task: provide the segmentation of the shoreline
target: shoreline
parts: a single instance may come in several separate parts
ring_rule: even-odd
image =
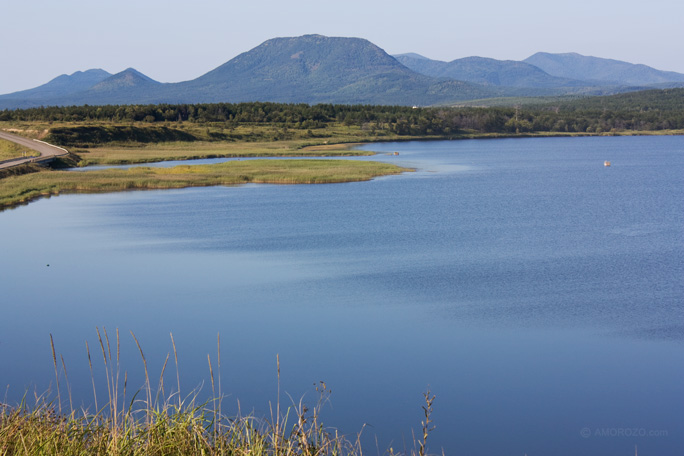
[[[103,193],[136,190],[158,190],[208,186],[230,186],[248,183],[281,184],[344,183],[369,180],[377,177],[414,171],[391,164],[382,164],[389,167],[377,174],[366,174],[351,176],[335,176],[333,161],[316,158],[342,156],[346,157],[376,155],[375,151],[360,151],[352,153],[353,148],[378,143],[421,141],[448,141],[485,139],[633,136],[679,136],[684,134],[681,130],[663,131],[633,131],[602,133],[519,133],[515,134],[493,133],[479,133],[434,137],[407,137],[308,145],[290,151],[242,153],[237,152],[198,154],[188,157],[167,156],[143,157],[139,160],[116,160],[112,163],[108,163],[104,160],[93,162],[93,166],[107,164],[134,164],[157,163],[165,161],[188,161],[188,165],[180,165],[169,168],[156,168],[140,167],[137,176],[130,175],[128,179],[111,174],[121,170],[97,170],[87,171],[89,164],[82,167],[87,173],[43,168],[33,165],[18,166],[0,173],[0,212],[47,197],[73,193]],[[231,174],[217,175],[208,168],[219,165],[191,165],[192,160],[215,158],[248,158],[257,158],[248,162],[259,163],[258,159],[267,157],[296,158],[282,161],[295,165],[318,163],[326,164],[327,172],[317,178],[309,179],[290,175],[285,166],[267,177],[248,177]],[[78,166],[81,157],[71,152],[64,163],[58,161],[58,165]],[[351,166],[359,167],[372,162],[343,160]],[[197,175],[204,175],[208,180],[200,179]],[[234,165],[245,162],[233,161]],[[269,160],[272,164],[280,160]],[[87,178],[76,177],[76,173]],[[198,168],[192,172],[189,168]],[[241,144],[230,144],[235,147]]]

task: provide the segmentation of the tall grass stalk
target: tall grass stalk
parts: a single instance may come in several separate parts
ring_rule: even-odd
[[[171,338],[174,356],[176,369],[177,386],[178,404],[179,409],[182,405],[181,400],[180,377],[179,370],[178,359],[175,341],[171,332],[170,334],[170,338]]]
[[[276,356],[277,378],[277,401],[269,419],[241,415],[239,400],[237,416],[224,417],[221,405],[221,341],[217,335],[217,356],[215,365],[208,354],[213,398],[201,403],[199,390],[194,390],[184,398],[180,395],[180,380],[177,349],[172,333],[171,338],[176,366],[177,390],[167,395],[164,391],[164,378],[170,354],[166,357],[160,374],[157,393],[152,392],[147,360],[135,335],[131,333],[143,361],[145,382],[126,405],[127,372],[123,371],[123,385],[120,384],[121,367],[119,330],[116,331],[116,354],[112,350],[112,344],[106,328],[96,330],[103,357],[109,401],[102,408],[98,407],[96,383],[90,349],[86,341],[86,350],[93,388],[95,410],[83,409],[76,411],[69,392],[70,413],[62,413],[60,389],[62,385],[54,341],[51,334],[50,339],[57,384],[56,392],[39,395],[35,392],[34,405],[28,406],[28,391],[16,407],[0,402],[0,456],[67,455],[146,456],[178,455],[287,456],[362,456],[361,432],[351,439],[325,426],[321,419],[322,410],[330,400],[331,391],[323,381],[317,384],[318,399],[311,407],[302,398],[283,410],[281,403],[281,357]],[[422,442],[406,453],[411,456],[427,456],[426,442],[428,433],[433,429],[431,417],[433,397],[428,390],[424,395],[425,400]],[[66,363],[60,354],[63,376],[69,391]],[[390,448],[386,454],[397,454]],[[120,397],[119,389],[122,385],[124,390]],[[49,398],[56,393],[56,401]]]
[[[51,333],[50,336],[50,341],[52,352],[52,356],[55,374],[58,404],[58,408],[60,415],[62,414],[61,401],[61,396],[59,382],[59,377],[57,363],[54,343],[53,338]]]

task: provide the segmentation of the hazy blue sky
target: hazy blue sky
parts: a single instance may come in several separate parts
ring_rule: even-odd
[[[684,72],[684,3],[680,0],[579,0],[560,2],[549,0],[496,0],[469,2],[450,2],[446,0],[347,0],[343,1],[311,0],[194,0],[120,0],[116,1],[74,0],[0,0],[0,94],[35,87],[61,74],[100,67],[114,74],[130,66],[161,82],[174,82],[195,78],[270,38],[315,33],[324,35],[366,38],[391,54],[415,52],[434,59],[449,60],[474,55],[502,59],[521,60],[537,52],[572,52],[646,64],[659,69]]]

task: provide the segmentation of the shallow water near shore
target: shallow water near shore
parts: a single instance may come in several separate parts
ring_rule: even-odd
[[[154,376],[158,376],[167,353],[172,350],[169,333],[173,332],[178,349],[182,396],[204,382],[203,393],[210,393],[207,352],[216,366],[216,335],[221,334],[221,379],[225,413],[250,412],[265,416],[277,392],[276,353],[280,355],[282,392],[315,401],[314,383],[323,379],[333,392],[324,422],[352,435],[361,430],[373,454],[377,434],[379,450],[413,448],[412,429],[420,433],[422,394],[428,387],[436,394],[433,432],[427,442],[432,453],[483,455],[500,454],[632,454],[636,444],[641,454],[679,455],[684,442],[684,137],[591,137],[388,143],[363,146],[380,154],[353,159],[388,161],[417,171],[361,183],[293,186],[258,185],[52,197],[0,213],[1,253],[0,379],[9,402],[18,401],[28,387],[43,392],[54,382],[49,333],[65,360],[75,404],[91,404],[93,395],[84,342],[97,347],[96,327],[121,330],[123,368],[129,372],[129,391],[143,384],[142,362],[129,332],[137,335]],[[175,385],[175,368],[170,364],[166,386]],[[95,374],[104,388],[103,369]]]

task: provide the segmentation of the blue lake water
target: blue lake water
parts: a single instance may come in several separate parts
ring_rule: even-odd
[[[281,357],[281,388],[295,399],[315,402],[314,382],[323,380],[332,390],[331,405],[325,408],[324,421],[351,436],[362,430],[373,454],[391,447],[399,451],[414,447],[411,431],[420,432],[422,394],[428,387],[436,394],[433,432],[427,445],[433,453],[457,454],[584,455],[632,454],[636,444],[640,454],[679,455],[684,447],[684,137],[596,137],[387,143],[364,146],[381,154],[363,159],[390,161],[417,171],[361,183],[306,186],[257,185],[54,197],[0,213],[0,271],[0,382],[7,402],[17,401],[27,389],[45,391],[54,381],[49,333],[64,358],[75,403],[90,405],[93,397],[84,341],[99,349],[95,327],[121,330],[123,367],[129,374],[129,390],[143,385],[142,363],[129,331],[139,338],[154,377],[158,376],[174,335],[179,357],[182,395],[203,384],[203,392],[210,392],[207,353],[216,365],[217,333],[221,335],[221,380],[227,414],[250,411],[265,416],[277,392],[276,355]],[[93,357],[96,381],[104,381],[100,358]],[[166,382],[175,386],[175,369],[170,361]]]

